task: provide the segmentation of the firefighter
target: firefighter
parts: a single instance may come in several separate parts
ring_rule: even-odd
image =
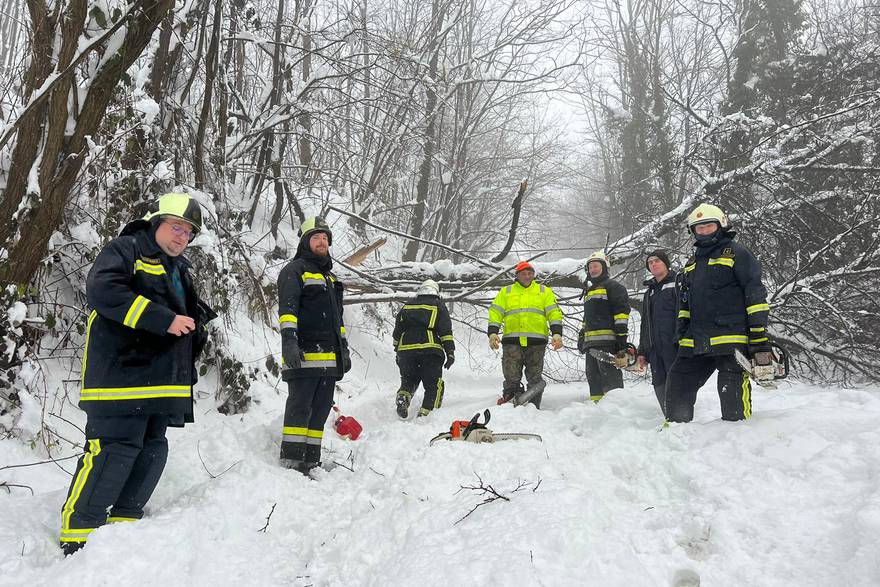
[[[552,334],[551,343],[554,352],[562,348],[563,315],[557,303],[555,295],[551,288],[534,282],[535,270],[531,264],[524,261],[515,266],[515,283],[502,288],[497,294],[489,309],[488,330],[490,348],[496,350],[503,346],[502,367],[504,382],[500,404],[509,401],[525,392],[521,382],[524,369],[530,394],[537,389],[542,389],[545,384],[542,374],[548,334]],[[539,408],[544,391],[539,391],[529,401]]]
[[[280,456],[282,466],[307,474],[321,463],[321,448],[324,426],[332,406],[335,384],[352,368],[343,317],[343,284],[331,273],[332,261],[329,251],[332,241],[332,232],[323,217],[311,217],[300,226],[300,241],[294,259],[283,268],[278,277],[279,317],[282,340],[282,379],[288,383],[288,396],[285,408]]]
[[[691,422],[698,389],[703,386],[714,371],[718,371],[717,384],[723,420],[735,421],[751,417],[751,387],[748,373],[739,366],[734,357],[734,350],[739,349],[753,356],[770,350],[766,329],[769,311],[759,263],[749,249],[733,240],[737,233],[731,229],[727,216],[715,205],[701,204],[689,214],[687,221],[689,229],[695,239],[694,252],[682,270],[680,305],[678,316],[679,352],[667,376],[666,393],[666,418],[675,422]]]
[[[597,403],[608,391],[623,387],[622,371],[611,364],[599,360],[588,352],[595,349],[622,357],[626,354],[628,332],[629,304],[627,291],[623,285],[609,277],[610,258],[602,251],[597,251],[588,258],[586,263],[587,279],[585,283],[584,302],[584,318],[578,341],[578,348],[581,353],[586,355],[586,375],[590,390],[590,399]]]
[[[87,323],[79,406],[87,413],[84,454],[80,457],[62,510],[60,542],[65,555],[83,548],[91,532],[106,523],[139,520],[162,474],[168,454],[166,428],[193,422],[193,386],[197,380],[195,362],[207,340],[207,323],[217,315],[198,297],[190,272],[190,263],[181,255],[203,226],[200,205],[186,193],[170,193],[157,198],[144,218],[130,223],[100,251],[89,273],[86,285],[87,301],[92,310]]]
[[[646,258],[646,267],[653,277],[643,283],[647,286],[642,303],[640,333],[637,355],[640,368],[644,369],[648,363],[651,367],[652,383],[661,410],[665,410],[665,386],[667,375],[677,354],[677,319],[679,294],[676,285],[676,272],[671,269],[668,254],[661,248],[649,253]]]
[[[449,312],[440,298],[440,287],[434,280],[428,279],[421,284],[415,297],[402,307],[396,318],[393,338],[401,380],[400,388],[396,397],[397,414],[402,418],[407,418],[409,406],[414,393],[421,381],[425,391],[418,417],[426,416],[434,409],[441,407],[445,388],[442,373],[443,368],[449,369],[453,365],[455,348]]]

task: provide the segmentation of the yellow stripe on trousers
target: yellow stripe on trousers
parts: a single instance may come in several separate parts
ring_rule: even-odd
[[[742,398],[744,411],[744,415],[745,419],[750,419],[751,415],[750,386],[750,380],[748,372],[743,371],[742,394]]]
[[[72,486],[70,494],[62,510],[62,535],[66,530],[71,530],[70,525],[70,517],[74,513],[76,504],[80,497],[83,489],[94,466],[94,458],[101,453],[100,439],[89,440],[89,449],[85,454],[83,458],[83,465],[78,473]],[[84,537],[76,539],[71,538],[65,539],[62,536],[62,541],[70,541],[83,542],[87,539]]]

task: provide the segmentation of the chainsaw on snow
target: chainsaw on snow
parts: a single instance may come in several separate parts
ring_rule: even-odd
[[[602,362],[613,365],[614,367],[628,371],[641,372],[642,370],[637,363],[637,348],[629,342],[625,351],[621,353],[617,354],[593,348],[588,351],[591,356]]]
[[[493,443],[508,440],[535,440],[542,441],[541,436],[536,434],[518,433],[495,433],[486,427],[491,415],[487,408],[483,414],[485,420],[479,423],[480,413],[475,414],[470,420],[457,420],[452,423],[450,431],[439,434],[430,441],[429,445],[433,446],[437,442],[445,440],[450,441],[463,441],[475,443]]]
[[[738,349],[734,350],[734,355],[737,362],[758,385],[770,389],[777,389],[776,380],[787,378],[789,371],[789,354],[779,343],[771,342],[767,351],[757,352],[750,360]]]

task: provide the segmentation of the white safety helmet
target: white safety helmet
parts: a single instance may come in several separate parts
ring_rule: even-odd
[[[585,268],[589,273],[589,263],[593,261],[598,261],[603,264],[606,271],[610,269],[610,265],[611,263],[610,258],[604,251],[600,250],[591,254],[587,259],[585,264]]]
[[[711,222],[717,222],[722,230],[726,230],[729,226],[729,221],[727,216],[719,207],[709,204],[702,203],[687,216],[687,227],[692,230],[695,225]]]
[[[417,295],[432,295],[439,296],[440,292],[440,288],[439,284],[435,281],[431,279],[426,279],[420,286],[417,291]]]

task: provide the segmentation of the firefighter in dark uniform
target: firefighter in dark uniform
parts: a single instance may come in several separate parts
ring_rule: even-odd
[[[428,279],[418,288],[416,297],[405,304],[397,315],[393,338],[401,380],[400,388],[396,397],[397,414],[402,418],[406,418],[411,400],[421,381],[425,391],[423,400],[417,416],[426,416],[434,409],[441,407],[444,393],[443,368],[449,369],[454,362],[454,344],[450,316],[445,304],[441,301],[439,285],[435,281]]]
[[[646,259],[646,267],[653,277],[643,283],[647,286],[642,304],[640,333],[638,349],[638,363],[643,370],[648,363],[651,367],[652,383],[661,410],[665,410],[665,386],[667,375],[675,359],[677,352],[677,319],[679,294],[676,285],[676,272],[670,269],[668,254],[660,248],[649,253]]]
[[[666,416],[669,421],[688,422],[692,420],[697,393],[714,371],[718,370],[717,387],[721,403],[722,419],[732,421],[747,419],[751,416],[751,389],[749,376],[735,360],[734,350],[738,349],[751,355],[770,350],[766,329],[769,311],[759,263],[749,249],[733,240],[736,234],[730,227],[727,216],[716,206],[701,203],[688,217],[688,226],[696,240],[694,253],[682,270],[680,311],[678,317],[679,353],[667,377],[666,394]]]
[[[598,349],[621,357],[625,355],[627,347],[629,308],[628,294],[624,286],[609,277],[610,260],[604,252],[598,250],[588,258],[586,265],[587,277],[584,295],[584,318],[578,341],[578,349],[582,354],[586,354],[586,375],[590,390],[590,399],[597,403],[608,391],[624,387],[622,372],[612,364],[600,361],[588,353],[590,349]]]
[[[332,244],[332,232],[323,217],[314,217],[306,220],[300,227],[300,242],[293,260],[284,267],[278,277],[279,315],[282,340],[282,379],[288,383],[288,397],[285,408],[281,449],[281,465],[305,474],[321,464],[321,446],[325,422],[332,407],[335,385],[351,367],[348,343],[343,318],[343,284],[333,275],[329,248]]]
[[[181,255],[203,225],[199,204],[187,194],[163,194],[143,219],[130,223],[98,255],[88,275],[86,287],[87,301],[92,310],[87,323],[79,406],[87,413],[85,452],[79,460],[63,507],[60,543],[66,555],[84,546],[91,532],[106,523],[139,520],[144,514],[144,508],[162,475],[168,452],[165,428],[193,422],[192,386],[197,382],[195,362],[207,339],[207,323],[217,315],[198,298],[189,271],[190,263]]]

